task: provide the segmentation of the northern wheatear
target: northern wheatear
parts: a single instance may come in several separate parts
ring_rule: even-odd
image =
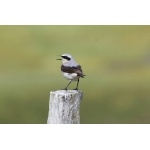
[[[69,85],[70,85],[72,81],[77,81],[77,85],[75,89],[73,90],[78,90],[78,86],[80,77],[84,78],[84,76],[85,76],[82,72],[81,66],[76,62],[70,54],[64,54],[60,56],[63,58],[59,59],[56,60],[62,60],[61,70],[65,78],[69,80],[69,84],[68,84],[65,89],[66,91]]]

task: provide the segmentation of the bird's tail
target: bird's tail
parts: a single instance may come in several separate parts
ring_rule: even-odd
[[[81,77],[83,78],[87,75],[82,74]]]

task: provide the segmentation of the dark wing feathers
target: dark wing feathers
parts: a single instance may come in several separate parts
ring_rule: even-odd
[[[61,69],[61,71],[68,73],[77,73],[78,76],[83,77],[85,76],[82,72],[81,66],[80,65],[75,67],[71,67],[63,66],[62,64]]]

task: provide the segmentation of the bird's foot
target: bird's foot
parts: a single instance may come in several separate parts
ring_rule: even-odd
[[[76,89],[72,89],[74,90],[78,90],[78,88],[74,88]]]
[[[63,89],[61,90],[66,90],[67,92],[67,88]]]

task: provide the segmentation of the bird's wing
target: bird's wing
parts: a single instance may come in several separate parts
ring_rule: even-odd
[[[76,73],[77,75],[78,76],[83,77],[86,75],[83,75],[82,70],[80,65],[72,67],[63,66],[62,64],[61,69],[61,71],[69,73]]]

